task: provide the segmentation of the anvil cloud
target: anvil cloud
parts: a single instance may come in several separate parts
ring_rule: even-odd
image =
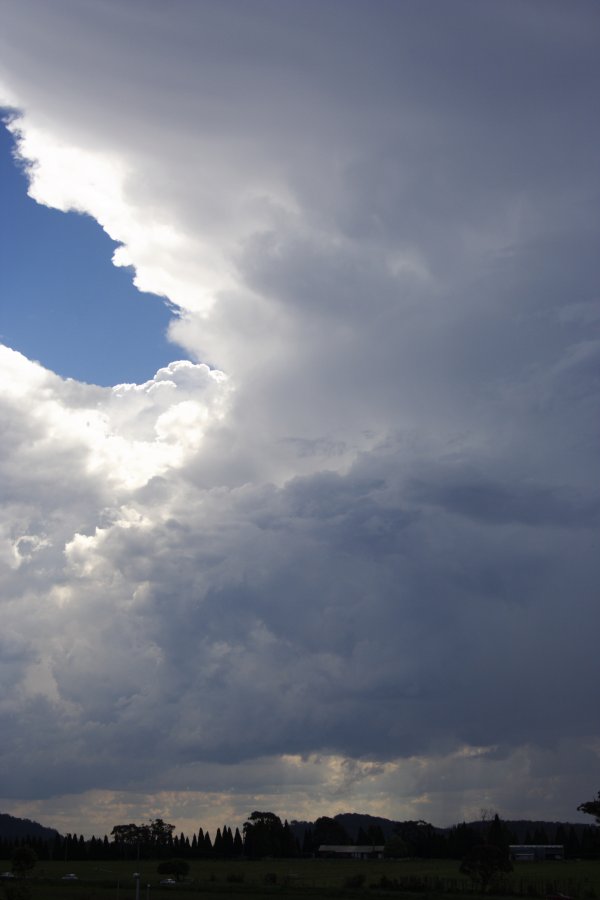
[[[594,2],[353,1],[156,2],[1,0],[0,101],[14,110],[10,126],[39,204],[91,214],[119,244],[114,264],[133,266],[139,288],[167,297],[178,311],[170,329],[175,361],[140,384],[105,388],[63,379],[7,347],[2,349],[3,502],[0,514],[2,581],[0,798],[6,810],[43,816],[67,830],[99,831],[123,816],[171,815],[180,826],[239,820],[259,802],[290,818],[349,809],[450,823],[492,804],[506,815],[573,819],[577,804],[595,794],[600,745],[597,698],[600,559],[598,548],[599,188],[597,116],[599,9]]]

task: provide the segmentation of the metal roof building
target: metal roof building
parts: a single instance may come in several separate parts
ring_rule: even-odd
[[[383,857],[384,845],[320,845],[318,849],[318,855],[323,857],[336,858],[375,859],[379,859]]]

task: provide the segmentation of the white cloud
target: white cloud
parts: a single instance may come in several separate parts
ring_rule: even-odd
[[[575,775],[565,764],[577,743],[593,745],[598,566],[593,538],[598,525],[595,341],[588,332],[597,295],[594,188],[598,177],[585,101],[587,81],[556,61],[574,59],[581,73],[598,65],[584,22],[588,7],[554,7],[549,25],[537,20],[527,3],[474,12],[471,4],[435,8],[446,26],[440,43],[423,13],[383,3],[374,17],[357,4],[301,5],[283,15],[273,4],[182,4],[178,16],[166,16],[161,4],[90,3],[86,8],[8,1],[0,77],[19,116],[13,124],[38,202],[92,214],[120,244],[115,263],[134,266],[137,285],[167,297],[179,310],[170,334],[197,362],[173,362],[144,384],[102,388],[61,379],[6,347],[1,349],[4,452],[0,472],[7,496],[0,523],[7,691],[0,704],[12,741],[2,748],[3,770],[11,772],[12,810],[47,810],[53,801],[75,814],[66,794],[97,791],[108,823],[113,803],[133,817],[161,806],[191,822],[190,802],[202,795],[217,817],[270,797],[283,815],[312,815],[351,805],[373,812],[450,821],[490,803],[508,814],[569,816],[595,754],[587,750]],[[512,65],[498,78],[500,59]]]

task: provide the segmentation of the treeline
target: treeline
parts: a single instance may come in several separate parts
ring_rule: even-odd
[[[255,811],[249,816],[241,831],[225,825],[212,835],[201,827],[191,837],[175,833],[175,826],[158,819],[146,825],[115,825],[109,836],[85,838],[79,834],[55,835],[49,840],[38,835],[0,838],[0,859],[11,859],[19,847],[28,846],[35,852],[38,860],[94,861],[179,858],[187,860],[314,856],[321,845],[354,845],[384,846],[387,857],[465,858],[473,848],[484,842],[506,850],[509,844],[562,844],[567,858],[593,858],[599,856],[598,827],[591,825],[538,825],[527,831],[520,822],[518,833],[496,815],[491,821],[456,825],[448,829],[441,829],[423,821],[390,822],[385,834],[380,825],[366,824],[352,831],[344,826],[339,818],[321,817],[313,823],[282,822],[275,813]]]
[[[533,829],[520,835],[507,824],[496,815],[490,822],[459,824],[447,829],[438,829],[425,822],[405,822],[396,824],[395,836],[386,843],[386,856],[410,856],[428,858],[441,858],[464,859],[474,848],[483,843],[494,846],[507,853],[509,845],[524,844],[548,845],[555,844],[563,845],[565,858],[594,858],[598,856],[598,829],[594,826],[581,826],[577,828],[560,824],[555,827]]]
[[[19,846],[30,846],[39,860],[62,860],[67,861],[94,860],[98,861],[109,860],[148,858],[167,858],[173,856],[188,859],[243,857],[243,843],[239,829],[235,828],[235,834],[227,825],[222,828],[218,828],[212,840],[208,831],[204,832],[202,828],[190,838],[182,834],[173,836],[164,846],[152,848],[140,845],[139,856],[137,847],[125,846],[105,835],[101,838],[93,836],[89,839],[77,834],[59,835],[50,841],[34,837],[0,839],[0,859],[11,859]]]
[[[394,823],[386,838],[380,825],[370,825],[351,832],[345,828],[340,820],[343,816],[332,819],[325,817],[303,827],[302,853],[309,855],[315,852],[320,845],[383,845],[385,855],[389,857],[449,858],[462,859],[475,847],[483,843],[491,844],[506,852],[510,844],[564,845],[565,858],[597,858],[599,850],[599,831],[597,826],[589,825],[568,826],[560,823],[543,827],[539,824],[530,830],[519,828],[518,832],[495,815],[491,820],[467,824],[463,823],[443,830],[423,821],[407,821]]]
[[[0,813],[0,840],[7,837],[13,839],[23,837],[31,838],[36,837],[40,837],[47,841],[52,839],[58,833],[56,829],[45,827],[37,822],[27,819],[15,817],[5,813]]]
[[[92,861],[156,859],[177,858],[187,860],[253,858],[265,856],[298,856],[301,850],[287,822],[283,823],[274,813],[251,813],[243,829],[243,836],[238,827],[234,831],[227,825],[217,829],[213,836],[201,827],[191,837],[175,833],[175,827],[159,819],[144,825],[129,824],[114,826],[110,836],[85,838],[78,834],[56,835],[50,840],[35,835],[12,838],[0,838],[0,859],[12,859],[19,848],[30,847],[38,860]]]

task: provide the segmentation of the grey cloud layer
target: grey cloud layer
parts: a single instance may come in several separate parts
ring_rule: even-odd
[[[531,774],[550,758],[565,798],[579,777],[564,763],[577,740],[596,747],[597,628],[598,430],[598,125],[590,114],[597,83],[598,9],[593,3],[344,3],[181,3],[172,17],[158,4],[91,3],[84,8],[6,1],[7,29],[0,80],[24,114],[19,126],[25,138],[38,128],[38,196],[106,218],[145,280],[181,306],[172,336],[195,358],[223,368],[229,380],[203,366],[174,366],[143,386],[106,390],[61,381],[22,361],[23,397],[5,401],[5,622],[2,657],[12,685],[0,704],[5,732],[16,736],[2,751],[15,796],[105,788],[205,787],[199,764],[231,763],[242,779],[246,761],[271,755],[325,753],[379,761],[452,752],[463,745],[495,748],[489,778],[506,779],[506,762],[532,746]],[[119,201],[105,207],[78,176],[49,168],[51,140],[99,156],[125,174]],[[84,441],[79,426],[91,409],[94,437]],[[507,783],[505,797],[517,810],[519,789]],[[153,224],[169,228],[154,249]],[[45,26],[30,30],[34,13]]]

